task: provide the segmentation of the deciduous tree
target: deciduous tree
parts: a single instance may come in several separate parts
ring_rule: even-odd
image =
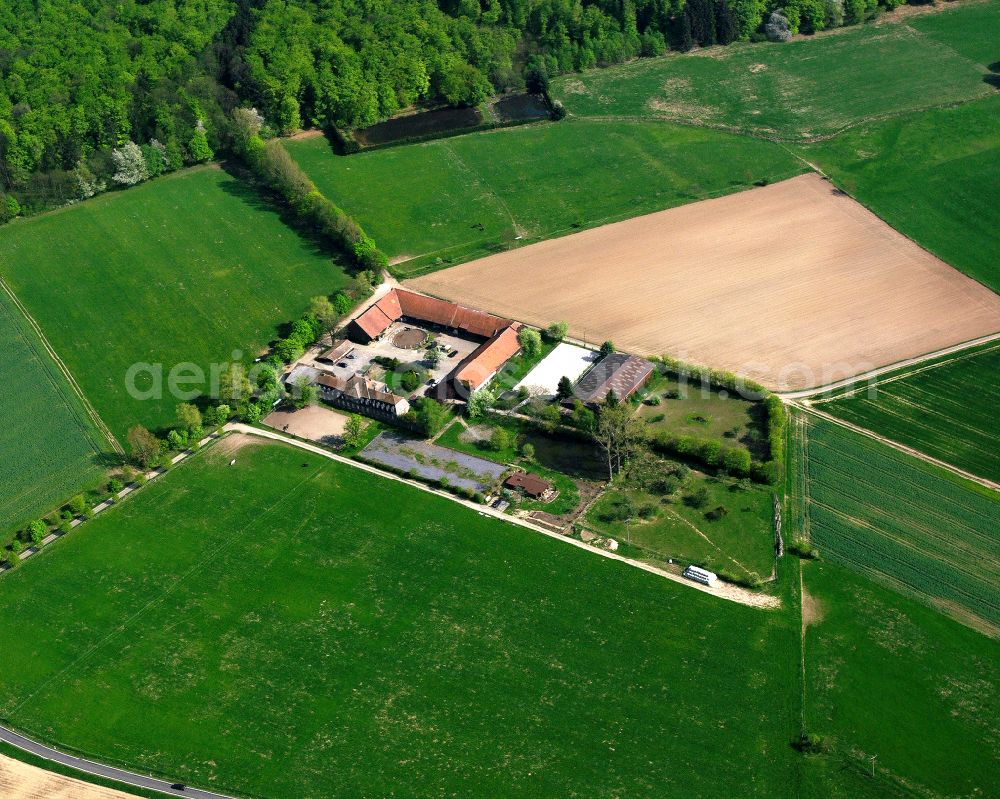
[[[127,438],[134,462],[147,469],[155,463],[161,452],[161,441],[147,429],[139,424],[128,430]]]

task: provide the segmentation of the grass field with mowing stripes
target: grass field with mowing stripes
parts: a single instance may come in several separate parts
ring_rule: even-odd
[[[224,440],[0,579],[1,718],[36,736],[92,756],[236,795],[271,797],[329,796],[684,797],[695,795],[779,796],[796,779],[798,756],[788,744],[798,729],[797,665],[798,623],[790,612],[756,610],[719,599],[474,512],[451,501],[283,446],[251,445],[236,452]]]
[[[954,614],[1000,627],[1000,496],[833,423],[808,418],[806,456],[809,534],[824,558],[888,582]]]
[[[87,418],[82,406],[32,330],[5,293],[0,289],[0,372],[3,376],[3,387],[0,393],[0,544],[5,543],[6,535],[21,526],[32,517],[47,512],[77,491],[90,487],[102,475],[101,454],[110,448]]]
[[[933,38],[902,22],[862,26],[831,35],[781,44],[747,43],[635,61],[624,65],[555,78],[551,93],[563,102],[571,115],[587,118],[597,117],[658,119],[733,130],[790,141],[800,141],[831,134],[868,119],[989,95],[995,91],[983,81],[984,66],[967,56],[978,55],[998,29],[996,13],[983,15],[978,5],[942,12],[953,16],[951,28],[940,27]]]
[[[311,296],[332,293],[348,282],[344,270],[288,226],[252,190],[215,167],[201,167],[159,179],[123,192],[104,195],[76,206],[5,226],[0,232],[0,273],[31,313],[109,427],[122,441],[128,428],[137,422],[153,428],[172,423],[177,399],[164,393],[161,399],[137,400],[128,395],[125,378],[130,365],[141,362],[164,365],[164,377],[177,363],[192,362],[206,370],[212,362],[227,362],[237,348],[250,360],[277,335],[278,326],[302,314]],[[144,390],[153,386],[146,376],[137,383]]]
[[[397,264],[396,269],[404,278],[524,244],[751,187],[758,179],[773,182],[797,175],[806,168],[780,146],[718,132],[657,123],[567,121],[507,129],[338,157],[322,137],[287,142],[286,147],[319,187],[365,227]]]
[[[824,411],[982,477],[1000,482],[1000,426],[997,422],[997,410],[1000,406],[1000,343],[993,343],[974,350],[945,358],[936,364],[904,370],[899,377],[890,375],[878,379],[873,387],[861,386],[831,400],[815,403]]]
[[[802,563],[806,599],[805,660],[806,672],[804,728],[822,736],[830,750],[828,755],[806,757],[804,796],[817,799],[911,799],[915,797],[1000,796],[1000,663],[996,657],[997,642],[881,585],[829,562]],[[871,756],[876,757],[873,779]]]

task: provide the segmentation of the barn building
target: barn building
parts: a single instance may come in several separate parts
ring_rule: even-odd
[[[652,363],[637,356],[621,353],[610,353],[599,361],[580,379],[575,388],[575,398],[588,405],[597,406],[604,403],[611,391],[621,400],[628,400],[649,380],[655,369]]]
[[[517,335],[521,326],[516,322],[450,302],[400,289],[393,289],[349,323],[348,336],[354,341],[364,344],[380,339],[394,322],[401,321],[484,339],[484,343],[457,366],[451,377],[467,391],[474,392],[493,378],[504,364],[521,350]]]

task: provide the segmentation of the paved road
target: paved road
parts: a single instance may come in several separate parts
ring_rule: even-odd
[[[179,797],[193,797],[197,799],[234,799],[230,796],[191,787],[176,787],[172,783],[129,771],[101,764],[63,753],[27,738],[0,725],[0,740],[26,752],[84,773],[115,781],[124,785],[137,787]]]

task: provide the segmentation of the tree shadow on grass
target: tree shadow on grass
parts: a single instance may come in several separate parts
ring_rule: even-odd
[[[123,466],[127,461],[128,457],[112,452],[98,452],[91,456],[91,462],[95,465],[103,469],[111,469]]]
[[[330,259],[336,267],[340,268],[348,275],[354,274],[346,255],[313,228],[298,218],[290,208],[273,193],[256,182],[246,170],[228,162],[223,165],[222,169],[231,179],[219,182],[220,188],[226,193],[239,199],[252,209],[277,215],[284,224],[299,235],[308,244],[312,254]]]

